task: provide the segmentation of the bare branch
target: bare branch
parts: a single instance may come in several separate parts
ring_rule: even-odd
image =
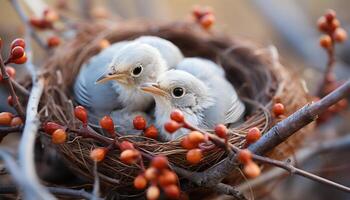
[[[16,126],[14,127],[0,127],[0,137],[2,134],[6,134],[15,132],[19,132],[23,130],[23,126]]]

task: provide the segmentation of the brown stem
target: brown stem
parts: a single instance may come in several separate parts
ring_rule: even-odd
[[[2,57],[0,54],[0,69],[3,77],[3,81],[4,81],[7,88],[13,100],[13,105],[17,112],[17,113],[24,123],[25,119],[25,113],[22,106],[18,100],[17,96],[14,90],[14,88],[11,81],[9,76],[6,71],[4,62]]]
[[[19,132],[23,130],[23,126],[17,126],[13,127],[0,127],[0,137],[1,135],[2,134],[6,134],[15,132]]]

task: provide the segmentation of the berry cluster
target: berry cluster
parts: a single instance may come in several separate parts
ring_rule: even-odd
[[[143,132],[144,136],[149,138],[156,139],[158,138],[158,132],[157,128],[153,125],[151,125],[148,127],[147,128],[147,123],[145,119],[141,116],[136,116],[133,120],[133,125],[136,130],[143,130]]]
[[[137,176],[134,180],[134,187],[139,190],[144,189],[149,185],[147,189],[146,196],[148,200],[155,200],[159,198],[160,194],[160,187],[167,198],[172,199],[178,199],[180,196],[180,190],[178,186],[178,178],[176,174],[168,168],[169,164],[168,159],[164,156],[157,156],[152,159],[150,166],[142,173]]]
[[[25,42],[23,39],[19,38],[14,40],[13,40],[11,44],[10,56],[9,57],[5,62],[5,66],[6,65],[10,63],[19,64],[23,64],[27,61],[27,57],[25,51]],[[14,69],[13,71],[13,77],[14,75]]]
[[[261,171],[259,167],[252,159],[252,154],[248,149],[244,149],[244,150],[239,151],[237,160],[244,165],[243,170],[244,174],[248,177],[250,178],[254,178],[260,175]]]
[[[23,124],[23,122],[21,118],[13,115],[12,113],[6,112],[1,112],[0,115],[0,126],[9,126],[14,127],[19,126]]]
[[[212,27],[215,21],[215,17],[213,13],[212,8],[205,6],[207,7],[202,7],[197,5],[195,6],[194,6],[192,10],[192,14],[198,24],[200,24],[203,29],[208,30]]]
[[[342,28],[340,27],[340,23],[338,19],[336,17],[336,12],[333,10],[327,10],[324,16],[323,16],[319,18],[317,23],[319,30],[325,34],[320,37],[320,44],[323,48],[328,49],[333,48],[333,47],[336,42],[340,43],[345,41],[347,39],[347,35],[346,31]]]
[[[45,9],[41,17],[31,17],[29,21],[32,27],[33,27],[39,30],[55,30],[55,26],[54,25],[59,19],[59,15],[55,10],[48,8],[46,9]],[[51,48],[54,47],[58,46],[61,42],[60,38],[56,36],[53,35],[47,38],[47,46]]]

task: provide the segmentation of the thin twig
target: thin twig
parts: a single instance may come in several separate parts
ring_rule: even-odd
[[[238,191],[233,187],[229,185],[222,183],[220,183],[214,186],[214,190],[222,194],[230,195],[232,197],[237,200],[246,200],[246,197]]]
[[[350,136],[345,136],[347,137],[342,137],[337,139],[333,141],[328,141],[316,144],[312,144],[308,147],[304,149],[299,150],[296,154],[290,157],[282,162],[287,163],[293,164],[297,161],[299,165],[300,164],[312,157],[318,154],[326,152],[328,153],[332,152],[337,151],[337,152],[350,149]],[[237,186],[237,190],[242,192],[260,185],[265,184],[272,180],[288,173],[285,172],[287,171],[277,168],[272,169],[256,178],[248,181]]]
[[[29,97],[29,91],[15,80],[13,79],[11,79],[11,82],[13,86],[15,91],[17,92],[17,96],[21,96],[27,98]]]
[[[13,100],[13,105],[17,112],[17,113],[24,122],[25,119],[25,114],[22,106],[18,100],[17,96],[14,90],[14,88],[11,81],[9,76],[6,71],[3,58],[2,57],[0,53],[0,67],[1,73],[3,77],[3,81],[4,81],[7,88]]]

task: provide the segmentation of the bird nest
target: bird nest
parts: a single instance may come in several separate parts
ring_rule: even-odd
[[[278,56],[274,48],[261,48],[246,40],[229,37],[223,34],[206,31],[194,24],[188,23],[154,24],[135,22],[129,22],[124,24],[119,24],[114,27],[97,24],[82,25],[76,38],[57,48],[54,53],[45,64],[45,73],[46,83],[39,113],[42,122],[53,121],[72,129],[79,127],[82,123],[74,118],[73,109],[76,104],[72,96],[72,86],[82,65],[102,50],[101,41],[108,41],[112,44],[119,41],[133,39],[143,35],[152,35],[164,38],[178,46],[186,57],[202,57],[210,59],[220,64],[226,72],[227,79],[234,85],[240,97],[245,103],[247,108],[244,123],[232,129],[228,141],[238,147],[243,147],[245,142],[245,135],[251,127],[258,127],[264,133],[280,119],[273,116],[270,112],[274,101],[280,101],[286,106],[287,116],[307,103],[307,96],[301,81],[278,62]],[[202,171],[217,163],[225,157],[225,152],[217,148],[210,149],[204,152],[204,157],[198,165],[189,165],[186,160],[186,150],[181,147],[179,140],[167,142],[160,142],[146,137],[125,135],[120,138],[130,140],[144,152],[153,155],[166,155],[171,164],[193,171]],[[94,164],[89,155],[92,149],[102,145],[91,139],[78,137],[73,133],[68,133],[69,141],[60,145],[55,145],[70,168],[87,179],[93,181],[94,177]],[[136,165],[126,165],[119,160],[120,151],[116,149],[107,154],[106,159],[97,165],[99,177],[102,184],[113,187],[121,187],[130,185],[134,177],[140,173],[140,168]],[[302,136],[302,131],[275,149],[269,154],[274,157],[284,157],[291,153]],[[41,137],[49,137],[43,133]]]

